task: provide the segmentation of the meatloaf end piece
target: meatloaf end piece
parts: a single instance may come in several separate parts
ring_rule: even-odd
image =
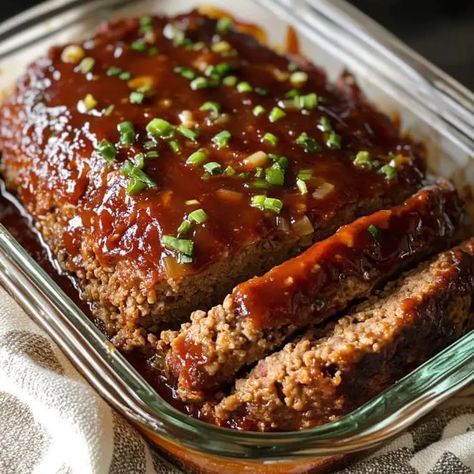
[[[455,189],[443,179],[438,184],[424,188],[399,206],[363,217],[339,229],[333,236],[315,244],[300,255],[274,268],[264,275],[238,285],[222,304],[213,308],[209,312],[197,311],[191,316],[191,322],[183,324],[179,331],[164,331],[158,344],[157,364],[164,364],[164,371],[175,381],[180,398],[190,400],[202,400],[230,381],[238,370],[263,357],[283,343],[297,330],[319,323],[344,308],[353,300],[368,296],[376,286],[396,272],[447,246],[462,218],[462,207]]]
[[[321,329],[310,330],[297,341],[288,344],[281,350],[260,361],[247,377],[236,382],[234,393],[224,399],[215,407],[208,406],[218,423],[240,429],[265,431],[280,430],[299,430],[335,420],[363,404],[474,327],[474,237],[459,246],[443,253],[387,285],[380,295],[372,297],[347,315]]]
[[[1,171],[9,190],[15,193],[32,217],[63,268],[77,277],[85,299],[90,302],[117,346],[127,349],[146,344],[146,340],[162,328],[176,328],[195,308],[208,308],[221,301],[236,283],[260,274],[357,217],[400,202],[421,187],[425,163],[418,146],[403,138],[391,120],[373,108],[348,80],[345,86],[330,84],[322,71],[302,59],[280,55],[240,30],[238,24],[222,29],[219,23],[195,11],[181,16],[129,18],[105,24],[87,40],[53,48],[30,66],[0,110]],[[291,71],[296,63],[303,81],[294,86]]]

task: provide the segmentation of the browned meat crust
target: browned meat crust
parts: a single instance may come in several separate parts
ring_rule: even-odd
[[[280,351],[260,361],[247,377],[236,382],[234,393],[221,401],[213,411],[218,423],[245,430],[299,430],[334,420],[361,405],[474,327],[474,237],[460,246],[441,254],[429,263],[425,263],[386,287],[381,295],[372,297],[347,315],[323,328],[309,331],[297,341],[288,344]]]
[[[380,282],[416,261],[446,247],[460,221],[462,213],[459,199],[454,189],[444,180],[436,186],[428,187],[407,200],[403,205],[362,218],[342,228],[333,236],[316,244],[299,256],[273,269],[262,277],[255,278],[236,287],[231,295],[227,296],[223,304],[213,308],[207,313],[197,310],[191,317],[191,322],[182,325],[180,331],[163,331],[158,347],[163,356],[158,359],[160,363],[164,358],[165,370],[176,383],[181,399],[200,400],[231,380],[238,370],[266,355],[284,342],[297,330],[320,322],[343,309],[352,301],[369,295]]]

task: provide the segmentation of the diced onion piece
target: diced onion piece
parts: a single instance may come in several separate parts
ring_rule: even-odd
[[[223,200],[230,202],[238,203],[238,202],[242,201],[243,197],[243,196],[240,192],[232,191],[234,190],[222,189],[218,189],[216,192],[217,197]]]
[[[196,124],[196,122],[194,121],[192,112],[188,110],[184,110],[180,112],[179,116],[180,122],[181,120],[182,125],[188,128],[194,128]]]
[[[262,151],[258,151],[248,156],[243,160],[243,164],[247,167],[253,169],[260,167],[264,167],[267,164],[268,160],[268,155],[264,152]]]
[[[308,217],[305,214],[304,216],[293,223],[292,226],[293,231],[297,236],[302,237],[304,236],[313,234],[314,230],[314,228]]]
[[[320,183],[313,192],[312,195],[314,199],[322,199],[324,198],[334,190],[334,185],[328,182],[324,181],[325,182]]]

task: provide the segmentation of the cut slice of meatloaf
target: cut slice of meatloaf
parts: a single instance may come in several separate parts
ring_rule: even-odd
[[[231,380],[238,370],[261,358],[283,343],[297,330],[319,323],[344,308],[352,301],[369,295],[376,286],[395,273],[448,245],[463,215],[461,203],[454,188],[442,179],[435,185],[425,188],[397,207],[376,212],[339,229],[333,236],[315,244],[300,255],[274,268],[261,277],[256,277],[237,286],[221,305],[212,308],[209,312],[197,311],[191,316],[191,322],[183,324],[180,331],[163,331],[158,347],[159,351],[158,363],[164,363],[164,370],[176,383],[179,396],[183,399],[200,400]]]
[[[400,202],[421,187],[425,164],[418,147],[402,137],[390,119],[367,104],[350,79],[342,86],[329,83],[323,72],[305,61],[280,55],[239,30],[239,23],[223,28],[219,23],[196,12],[176,17],[148,17],[125,19],[103,25],[94,36],[85,41],[54,48],[30,66],[0,110],[1,171],[9,189],[15,193],[32,216],[62,267],[77,277],[85,298],[90,302],[116,344],[125,349],[146,344],[147,332],[177,326],[192,310],[217,304],[236,283],[265,271],[357,217]]]
[[[347,315],[321,329],[310,330],[295,342],[289,343],[281,350],[260,361],[247,377],[236,382],[234,393],[224,399],[215,407],[207,407],[214,415],[217,423],[245,430],[299,430],[335,420],[363,404],[474,327],[474,237],[461,245],[443,253],[388,285],[379,296],[374,296],[357,307]]]

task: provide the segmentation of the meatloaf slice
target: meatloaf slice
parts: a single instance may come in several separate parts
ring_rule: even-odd
[[[281,350],[260,361],[247,377],[236,382],[234,393],[224,399],[214,408],[207,406],[214,414],[218,423],[244,430],[299,430],[332,421],[363,404],[474,327],[474,237],[461,245],[443,253],[388,285],[379,296],[374,296],[337,321],[319,329],[310,330],[295,342],[289,343]]]
[[[396,272],[436,251],[446,247],[461,219],[462,211],[457,193],[449,183],[441,179],[438,184],[425,188],[397,207],[367,216],[339,229],[334,235],[321,242],[317,243],[300,255],[274,268],[263,276],[254,278],[237,286],[221,305],[212,308],[209,312],[197,311],[191,316],[191,322],[183,324],[180,331],[163,331],[158,347],[161,354],[157,361],[164,360],[165,370],[176,383],[181,399],[199,400],[231,380],[237,371],[266,355],[287,340],[295,331],[320,322],[344,308],[352,301],[369,295],[376,286]]]
[[[417,146],[402,137],[393,122],[366,102],[351,80],[332,85],[321,71],[302,59],[280,55],[239,30],[239,24],[220,23],[196,12],[178,16],[131,18],[105,24],[88,40],[53,48],[30,66],[0,110],[0,141],[2,177],[32,216],[63,268],[78,277],[81,289],[117,345],[126,349],[145,344],[147,336],[163,327],[177,327],[192,310],[216,304],[238,282],[265,271],[357,217],[400,202],[421,187],[425,162]]]

